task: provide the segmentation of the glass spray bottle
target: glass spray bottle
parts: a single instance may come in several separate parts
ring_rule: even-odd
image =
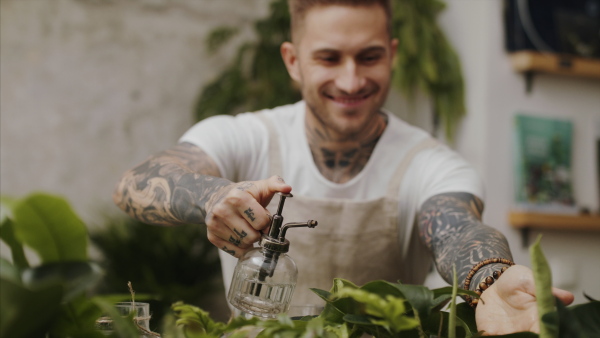
[[[290,242],[284,237],[288,228],[301,227],[313,228],[318,225],[317,221],[297,222],[288,223],[282,226],[283,221],[282,210],[286,198],[294,195],[279,193],[280,199],[277,211],[272,218],[268,235],[263,235],[260,241],[260,246],[249,251],[239,259],[234,272],[228,295],[228,301],[235,307],[244,313],[263,318],[276,318],[278,314],[287,312],[291,301],[297,278],[297,267],[291,257],[286,254],[289,250]]]

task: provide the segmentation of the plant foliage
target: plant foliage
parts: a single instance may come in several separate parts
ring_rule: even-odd
[[[130,218],[124,219],[113,219],[90,233],[91,243],[99,250],[102,257],[102,266],[106,272],[98,290],[99,293],[118,293],[130,280],[135,286],[136,292],[151,296],[149,302],[153,311],[151,324],[156,324],[173,303],[180,301],[200,306],[211,293],[222,292],[221,270],[217,249],[207,240],[205,227],[198,225],[185,225],[169,227],[149,225]]]
[[[394,0],[393,29],[399,41],[395,64],[395,72],[393,76],[393,82],[410,100],[418,88],[428,94],[433,102],[435,125],[441,124],[448,139],[452,141],[457,124],[466,113],[464,101],[464,87],[460,59],[435,20],[445,7],[444,1],[436,0]]]
[[[88,259],[87,248],[88,240],[86,227],[64,199],[57,196],[40,193],[36,193],[19,200],[2,197],[1,212],[0,238],[10,248],[13,261],[0,259],[0,288],[2,295],[0,302],[0,337],[14,338],[25,337],[29,338],[44,337],[106,337],[95,329],[95,320],[102,315],[104,308],[101,304],[114,303],[114,299],[110,297],[88,297],[87,292],[101,279],[102,271],[98,265]],[[31,267],[24,252],[26,247],[37,254],[40,264]],[[125,322],[121,330],[114,333],[126,337],[128,332],[137,332],[133,322]]]
[[[179,303],[173,306],[182,337],[219,337],[223,335],[237,337],[253,334],[257,337],[345,337],[349,338],[360,337],[364,335],[387,338],[404,337],[479,337],[484,333],[477,330],[475,319],[475,311],[465,303],[455,304],[457,296],[469,295],[476,297],[476,293],[458,288],[456,277],[453,286],[431,290],[425,286],[394,283],[383,281],[372,281],[360,287],[345,279],[334,279],[332,289],[328,291],[313,289],[316,294],[326,301],[326,306],[320,315],[293,319],[282,314],[277,320],[263,321],[256,319],[236,318],[227,324],[214,322],[207,313],[198,308]],[[591,299],[589,303],[566,307],[559,302],[544,305],[541,318],[542,333],[523,332],[495,337],[527,338],[532,337],[600,337],[600,302]],[[540,282],[540,278],[547,279],[549,271],[538,241],[531,247],[531,256],[538,295],[551,294],[549,281]],[[444,310],[450,302],[450,311]]]

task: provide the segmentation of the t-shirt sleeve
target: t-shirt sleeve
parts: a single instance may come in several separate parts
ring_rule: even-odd
[[[184,133],[179,140],[180,143],[187,142],[198,146],[214,160],[218,167],[222,177],[235,181],[244,180],[248,177],[259,177],[263,168],[264,157],[267,151],[266,127],[252,114],[246,113],[235,116],[225,115],[213,116],[197,123]]]
[[[409,175],[415,178],[417,183],[414,187],[413,193],[418,196],[417,205],[417,211],[427,199],[439,194],[453,192],[461,192],[473,194],[483,200],[485,200],[483,184],[479,175],[472,165],[467,162],[463,157],[443,144],[439,144],[434,148],[424,151],[415,157],[415,162],[411,169]]]

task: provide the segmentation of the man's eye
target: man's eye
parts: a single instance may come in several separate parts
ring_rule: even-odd
[[[365,63],[373,63],[377,61],[381,58],[381,55],[377,54],[378,55],[366,55],[360,58],[360,62],[361,61]]]
[[[331,56],[322,56],[324,57],[320,57],[320,60],[324,62],[332,63],[337,61],[337,57]]]

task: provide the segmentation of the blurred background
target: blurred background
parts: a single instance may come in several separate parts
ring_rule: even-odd
[[[184,298],[208,308],[222,318],[227,317],[213,248],[205,242],[203,226],[179,231],[186,234],[178,236],[164,230],[132,223],[112,202],[111,193],[119,176],[154,152],[170,147],[205,111],[220,106],[205,95],[219,99],[219,88],[211,87],[237,60],[239,47],[262,37],[254,24],[273,14],[270,0],[0,0],[0,110],[1,195],[20,197],[38,190],[65,196],[90,229],[95,257],[104,259],[116,286],[131,279],[138,292],[170,294],[161,298],[166,302]],[[596,45],[566,48],[560,42],[559,25],[548,26],[518,17],[516,1],[451,0],[436,18],[439,27],[456,53],[463,75],[465,117],[457,121],[451,140],[443,127],[445,117],[435,118],[444,109],[435,104],[426,89],[416,89],[413,94],[394,88],[386,106],[405,120],[439,136],[471,162],[483,177],[486,188],[485,222],[501,230],[508,238],[516,262],[530,266],[528,244],[543,232],[542,246],[553,271],[554,285],[575,292],[576,303],[585,301],[583,293],[600,299],[600,243],[598,143],[600,139],[600,76]],[[571,179],[574,209],[586,208],[591,214],[584,222],[590,227],[570,227],[570,220],[560,229],[522,231],[512,226],[511,214],[515,209],[515,116],[521,114],[568,121],[572,124]],[[530,49],[546,55],[569,55],[558,59],[558,63],[567,63],[566,68],[534,72],[535,65],[516,70],[514,52]],[[582,23],[583,29],[570,31],[575,37],[586,35],[585,19],[600,12],[599,0],[574,1],[581,6],[569,9],[575,24]],[[581,60],[592,62],[574,75],[572,64]],[[444,284],[434,271],[427,282],[431,287]],[[520,30],[532,29],[540,34],[527,40]],[[216,37],[217,48],[206,43],[208,36]],[[535,1],[531,2],[529,17],[534,18]],[[235,105],[222,113],[235,113],[240,107]],[[287,79],[287,74],[279,72],[272,76]],[[210,35],[225,26],[233,29]],[[11,255],[2,245],[2,258]],[[599,38],[597,28],[590,39]],[[181,236],[198,240],[180,241]]]

